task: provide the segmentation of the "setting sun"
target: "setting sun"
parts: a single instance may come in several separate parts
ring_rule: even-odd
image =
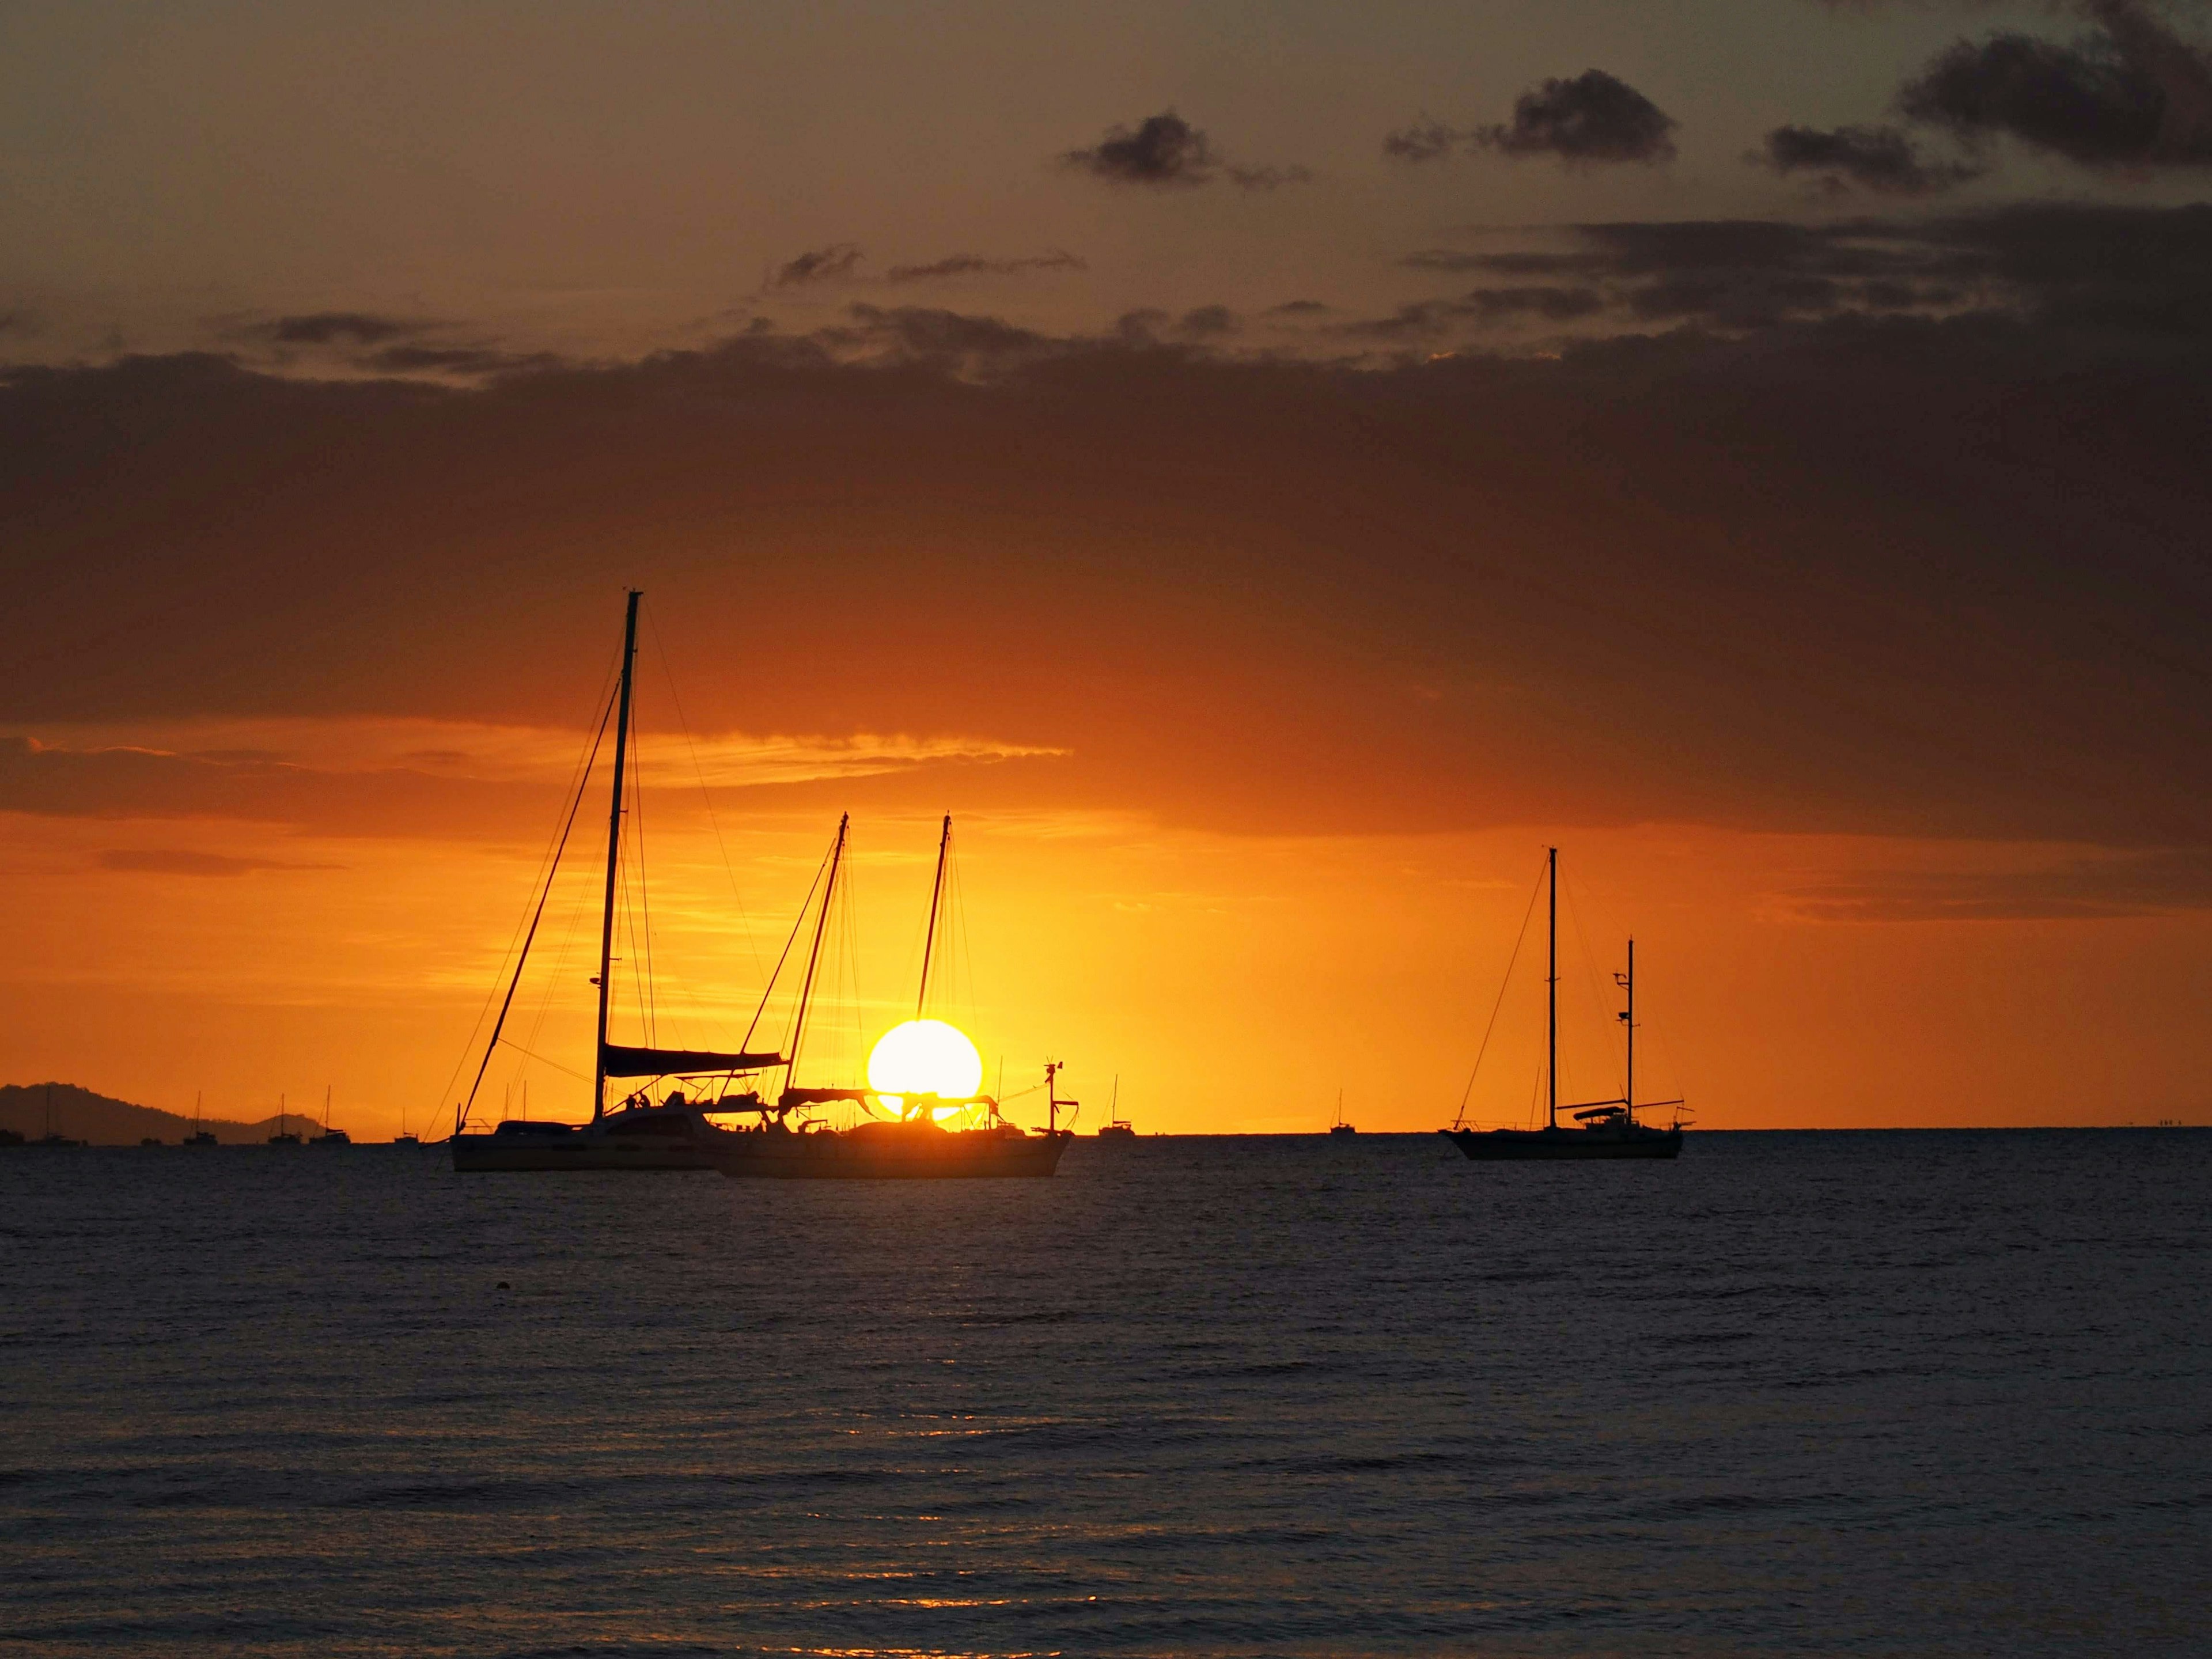
[[[956,1027],[935,1018],[905,1022],[885,1033],[875,1044],[868,1061],[869,1085],[895,1107],[908,1094],[933,1094],[949,1100],[965,1099],[976,1094],[983,1074],[981,1057],[973,1042]]]

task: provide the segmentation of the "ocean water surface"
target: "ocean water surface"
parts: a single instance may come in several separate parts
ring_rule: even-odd
[[[2179,1655],[2212,1652],[2212,1132],[1696,1134],[1676,1164],[1476,1166],[1435,1136],[1078,1141],[1051,1182],[742,1184],[712,1175],[453,1176],[439,1148],[14,1151],[0,1154],[0,1645],[45,1655]]]

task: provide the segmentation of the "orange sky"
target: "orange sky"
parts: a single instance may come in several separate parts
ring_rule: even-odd
[[[1601,1097],[1618,1087],[1610,980],[1626,928],[1639,937],[1644,1093],[1686,1096],[1708,1127],[2145,1121],[2191,1111],[2206,1058],[2197,1008],[2212,986],[2212,928],[2202,915],[1958,921],[1824,914],[1838,885],[1887,896],[1914,873],[2063,866],[2081,849],[1638,826],[1566,837],[1563,1089]],[[1094,1111],[1117,1074],[1124,1108],[1147,1130],[1269,1132],[1318,1127],[1343,1088],[1348,1113],[1365,1128],[1424,1129],[1449,1120],[1457,1105],[1542,853],[1539,827],[1423,835],[1252,837],[1166,827],[1140,813],[985,810],[957,819],[961,921],[942,1005],[1020,1088],[1054,1055]],[[248,1117],[335,1089],[339,1120],[359,1134],[424,1127],[447,1087],[531,884],[537,848],[501,842],[305,835],[224,821],[10,820],[7,1052],[15,1077],[67,1077],[138,1102]],[[661,1040],[735,1045],[827,838],[820,812],[718,811],[719,842],[696,802],[670,790],[647,799]],[[856,820],[852,870],[858,959],[833,961],[812,1052],[836,1080],[912,994],[935,822],[888,805]],[[597,853],[587,842],[551,909],[515,1021],[541,1064],[503,1054],[487,1082],[491,1111],[527,1076],[533,1114],[584,1111],[589,1046]],[[1526,1113],[1541,1048],[1540,933],[1530,933],[1471,1109],[1492,1122]]]
[[[1813,0],[1273,7],[955,8],[445,7],[176,12],[125,2],[0,16],[0,1081],[66,1080],[150,1104],[252,1116],[334,1090],[342,1122],[372,1134],[441,1114],[615,651],[625,586],[648,592],[638,671],[657,966],[686,1041],[730,1044],[840,811],[856,823],[853,1021],[883,1023],[907,994],[938,815],[958,818],[969,1024],[1012,1090],[1055,1055],[1094,1112],[1114,1085],[1140,1128],[1307,1128],[1435,1127],[1455,1112],[1542,847],[1560,844],[1596,963],[1570,951],[1568,1091],[1609,1090],[1615,1032],[1583,988],[1638,936],[1650,1082],[1713,1127],[2139,1121],[2210,1114],[2212,586],[2202,434],[2212,426],[2212,58],[2195,0],[1848,7]],[[577,1115],[587,1034],[580,945],[547,975],[531,1109]],[[1509,1000],[1473,1109],[1492,1121],[1525,1111],[1536,1032],[1528,981]],[[1996,30],[2027,31],[2087,90],[2063,120],[2007,101]]]

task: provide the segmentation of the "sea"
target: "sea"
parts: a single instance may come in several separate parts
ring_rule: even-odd
[[[0,1650],[75,1655],[2196,1656],[2212,1652],[2212,1131],[1692,1133],[1679,1163],[1474,1165],[1436,1135],[1079,1140],[1053,1180],[781,1184],[679,1174],[455,1176],[440,1147],[7,1150],[0,1164]]]

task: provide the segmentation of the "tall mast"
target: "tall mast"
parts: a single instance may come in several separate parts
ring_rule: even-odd
[[[826,882],[797,1009],[790,1054],[787,1064],[787,1089],[795,1085],[797,1064],[828,918],[834,901],[835,888],[847,837],[849,813],[841,816],[840,824],[833,846]]]
[[[1547,998],[1547,1126],[1556,1128],[1557,1097],[1557,922],[1558,893],[1557,847],[1548,848],[1547,864],[1549,878]]]
[[[950,813],[944,817],[935,874],[915,1018],[918,1022],[922,1018],[933,951],[933,939],[943,892],[951,823]]]
[[[1627,971],[1626,983],[1627,1006],[1624,1018],[1627,1027],[1626,1071],[1624,1102],[1632,1119],[1634,1109],[1633,1095],[1634,997],[1634,946],[1632,937],[1627,942]]]
[[[610,1008],[611,949],[620,852],[627,743],[629,732],[640,590],[628,591],[624,642],[622,660],[605,876],[599,973],[593,1105],[594,1121],[605,1115],[605,1056]]]

